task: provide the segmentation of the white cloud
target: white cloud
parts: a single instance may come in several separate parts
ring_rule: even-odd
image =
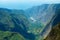
[[[36,22],[36,20],[32,17],[30,17],[31,21]]]

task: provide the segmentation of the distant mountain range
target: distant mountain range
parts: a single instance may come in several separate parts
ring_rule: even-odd
[[[10,9],[4,8],[0,8],[0,30],[3,31],[7,31],[16,32],[20,34],[24,37],[27,39],[25,40],[29,39],[30,40],[39,40],[39,39],[39,37],[43,37],[41,38],[40,39],[42,39],[46,38],[49,33],[51,30],[52,26],[53,26],[60,22],[60,4],[42,4],[44,5],[36,6],[35,6],[31,8],[25,9],[27,10],[22,10]],[[38,38],[37,39],[37,37],[38,37]]]

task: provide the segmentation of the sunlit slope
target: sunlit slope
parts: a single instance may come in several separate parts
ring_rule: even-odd
[[[45,40],[60,40],[60,23],[58,23],[58,24],[54,26],[49,34],[46,38]]]
[[[19,33],[6,31],[0,31],[0,40],[25,40],[25,38],[21,35]]]

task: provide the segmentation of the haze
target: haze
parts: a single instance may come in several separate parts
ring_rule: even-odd
[[[51,4],[60,3],[60,0],[0,0],[0,8],[4,8],[15,9],[25,9],[30,8],[30,7],[39,5],[44,4]]]

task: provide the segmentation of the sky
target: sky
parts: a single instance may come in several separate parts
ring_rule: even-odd
[[[44,4],[54,4],[52,3],[56,4],[54,3],[60,3],[60,0],[0,0],[0,8],[4,8],[15,9],[25,9],[30,8],[30,7],[39,5]]]

